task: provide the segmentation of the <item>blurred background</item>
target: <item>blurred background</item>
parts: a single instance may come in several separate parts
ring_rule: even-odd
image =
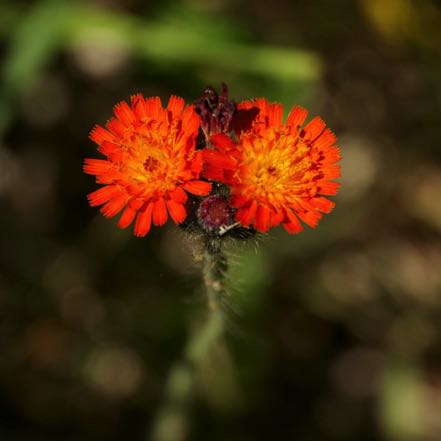
[[[86,195],[97,187],[81,170],[83,157],[99,157],[87,134],[95,123],[105,124],[115,103],[137,92],[168,98],[172,93],[194,101],[208,84],[218,87],[224,80],[237,100],[261,95],[289,106],[298,103],[321,115],[338,136],[343,155],[342,186],[334,212],[317,227],[294,237],[275,230],[258,245],[231,247],[228,353],[223,348],[199,373],[183,439],[243,441],[278,440],[437,441],[441,440],[441,33],[441,4],[435,0],[258,0],[238,2],[231,0],[164,0],[156,3],[133,0],[64,1],[60,0],[0,1],[0,436],[1,440],[144,440],[163,396],[167,372],[181,355],[187,336],[205,305],[198,269],[191,256],[192,243],[173,225],[152,230],[145,239],[137,239],[87,206]]]

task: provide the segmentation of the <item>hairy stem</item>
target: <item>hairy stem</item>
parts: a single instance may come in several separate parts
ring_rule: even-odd
[[[210,310],[215,311],[221,311],[221,307],[225,297],[224,277],[227,269],[227,260],[222,248],[222,239],[216,238],[207,238],[205,242],[203,274],[204,278],[204,282]]]
[[[190,427],[188,415],[191,400],[194,394],[195,384],[195,375],[198,368],[210,353],[214,346],[222,337],[224,326],[222,307],[223,298],[225,294],[224,277],[227,266],[227,260],[222,250],[221,240],[217,238],[207,238],[204,243],[203,276],[208,305],[208,313],[205,321],[189,339],[186,344],[183,357],[172,366],[166,383],[164,401],[153,423],[151,435],[148,439],[152,441],[183,441],[188,438]]]

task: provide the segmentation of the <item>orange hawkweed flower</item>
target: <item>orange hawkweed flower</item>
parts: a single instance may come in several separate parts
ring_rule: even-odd
[[[211,140],[213,149],[204,149],[205,175],[208,179],[219,181],[230,186],[232,205],[237,209],[236,220],[245,227],[253,225],[256,230],[264,232],[281,223],[289,233],[299,233],[303,228],[299,219],[311,227],[315,227],[324,213],[330,212],[335,204],[323,196],[337,194],[338,183],[332,181],[340,176],[340,167],[336,164],[340,158],[339,148],[335,146],[336,138],[319,117],[315,117],[302,129],[307,113],[305,109],[297,106],[292,109],[284,125],[282,121],[283,106],[279,104],[270,104],[266,99],[256,99],[239,104],[233,127],[237,135],[237,143],[224,134],[214,135]]]
[[[171,96],[167,106],[163,108],[159,97],[145,98],[141,95],[131,96],[131,105],[123,101],[114,107],[114,116],[106,123],[106,129],[97,125],[90,134],[90,139],[99,145],[98,149],[107,159],[85,159],[84,172],[96,176],[96,182],[105,185],[87,196],[91,206],[101,206],[101,212],[107,217],[113,217],[124,209],[118,223],[119,227],[126,228],[135,220],[134,235],[143,237],[149,232],[151,224],[162,225],[167,221],[169,215],[176,224],[183,222],[187,214],[184,205],[188,198],[187,192],[200,196],[207,195],[211,190],[211,184],[201,180],[202,160],[201,151],[196,151],[195,144],[199,126],[199,119],[192,106],[185,106],[183,98]]]

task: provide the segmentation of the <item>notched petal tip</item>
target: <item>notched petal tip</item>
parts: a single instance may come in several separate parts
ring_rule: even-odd
[[[102,206],[100,210],[105,217],[110,218],[114,217],[116,215],[123,209],[127,202],[127,198],[126,195],[121,194],[121,195],[115,197],[111,199],[106,203]]]
[[[135,115],[133,114],[132,110],[129,105],[125,101],[121,101],[121,102],[114,106],[114,113],[115,115],[122,124],[126,126],[129,126],[134,123],[135,119]]]
[[[83,164],[83,172],[87,174],[94,175],[100,175],[108,173],[112,168],[112,163],[106,160],[86,158]]]
[[[299,233],[303,231],[303,227],[300,222],[296,215],[292,212],[290,208],[286,208],[285,211],[286,216],[286,220],[283,224],[284,229],[290,234],[295,234]]]
[[[167,110],[171,112],[173,118],[180,116],[184,108],[185,103],[183,99],[183,98],[173,95],[172,95],[168,101]]]
[[[168,211],[173,221],[177,224],[178,224],[182,223],[185,219],[187,215],[187,213],[183,205],[173,200],[167,200],[166,203]]]
[[[168,215],[165,200],[162,198],[157,199],[153,204],[153,221],[154,225],[159,226],[164,225],[168,219]]]
[[[292,127],[297,130],[302,126],[306,119],[308,114],[308,111],[304,108],[300,106],[296,105],[291,110],[287,118],[286,123],[287,125]]]
[[[121,194],[120,190],[116,187],[112,185],[106,185],[91,193],[87,197],[89,203],[92,207],[102,205],[107,202],[113,198],[118,196]]]
[[[323,134],[326,127],[325,123],[320,117],[316,116],[306,125],[302,131],[301,136],[303,133],[303,138],[308,141],[314,141],[318,138]]]
[[[101,126],[97,124],[93,128],[89,134],[89,139],[90,139],[94,142],[99,145],[106,141],[108,142],[112,142],[113,141],[113,137],[111,133],[107,130]]]
[[[118,227],[122,229],[124,229],[128,227],[133,221],[137,213],[138,212],[131,207],[132,206],[127,206],[124,210],[118,222]]]
[[[150,231],[152,218],[153,204],[152,202],[144,204],[138,213],[135,224],[134,231],[134,235],[137,237],[144,237]]]

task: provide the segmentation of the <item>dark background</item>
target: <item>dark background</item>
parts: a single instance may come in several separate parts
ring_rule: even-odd
[[[289,106],[298,103],[321,115],[338,136],[343,155],[341,187],[334,212],[313,229],[294,237],[275,229],[259,244],[230,246],[231,260],[227,350],[220,348],[216,363],[199,370],[195,397],[188,410],[189,440],[236,441],[278,440],[437,441],[441,440],[441,160],[441,7],[436,0],[260,0],[237,2],[230,0],[200,0],[145,2],[135,0],[67,1],[11,1],[0,2],[0,439],[5,440],[144,440],[162,398],[168,371],[181,354],[187,337],[205,306],[197,264],[193,264],[192,249],[196,244],[173,225],[153,229],[145,239],[137,239],[87,205],[86,195],[97,187],[81,170],[83,157],[99,157],[87,134],[95,123],[105,124],[115,103],[137,92],[166,98],[174,93],[192,102],[208,83],[218,88],[224,80],[237,100],[261,95]]]

